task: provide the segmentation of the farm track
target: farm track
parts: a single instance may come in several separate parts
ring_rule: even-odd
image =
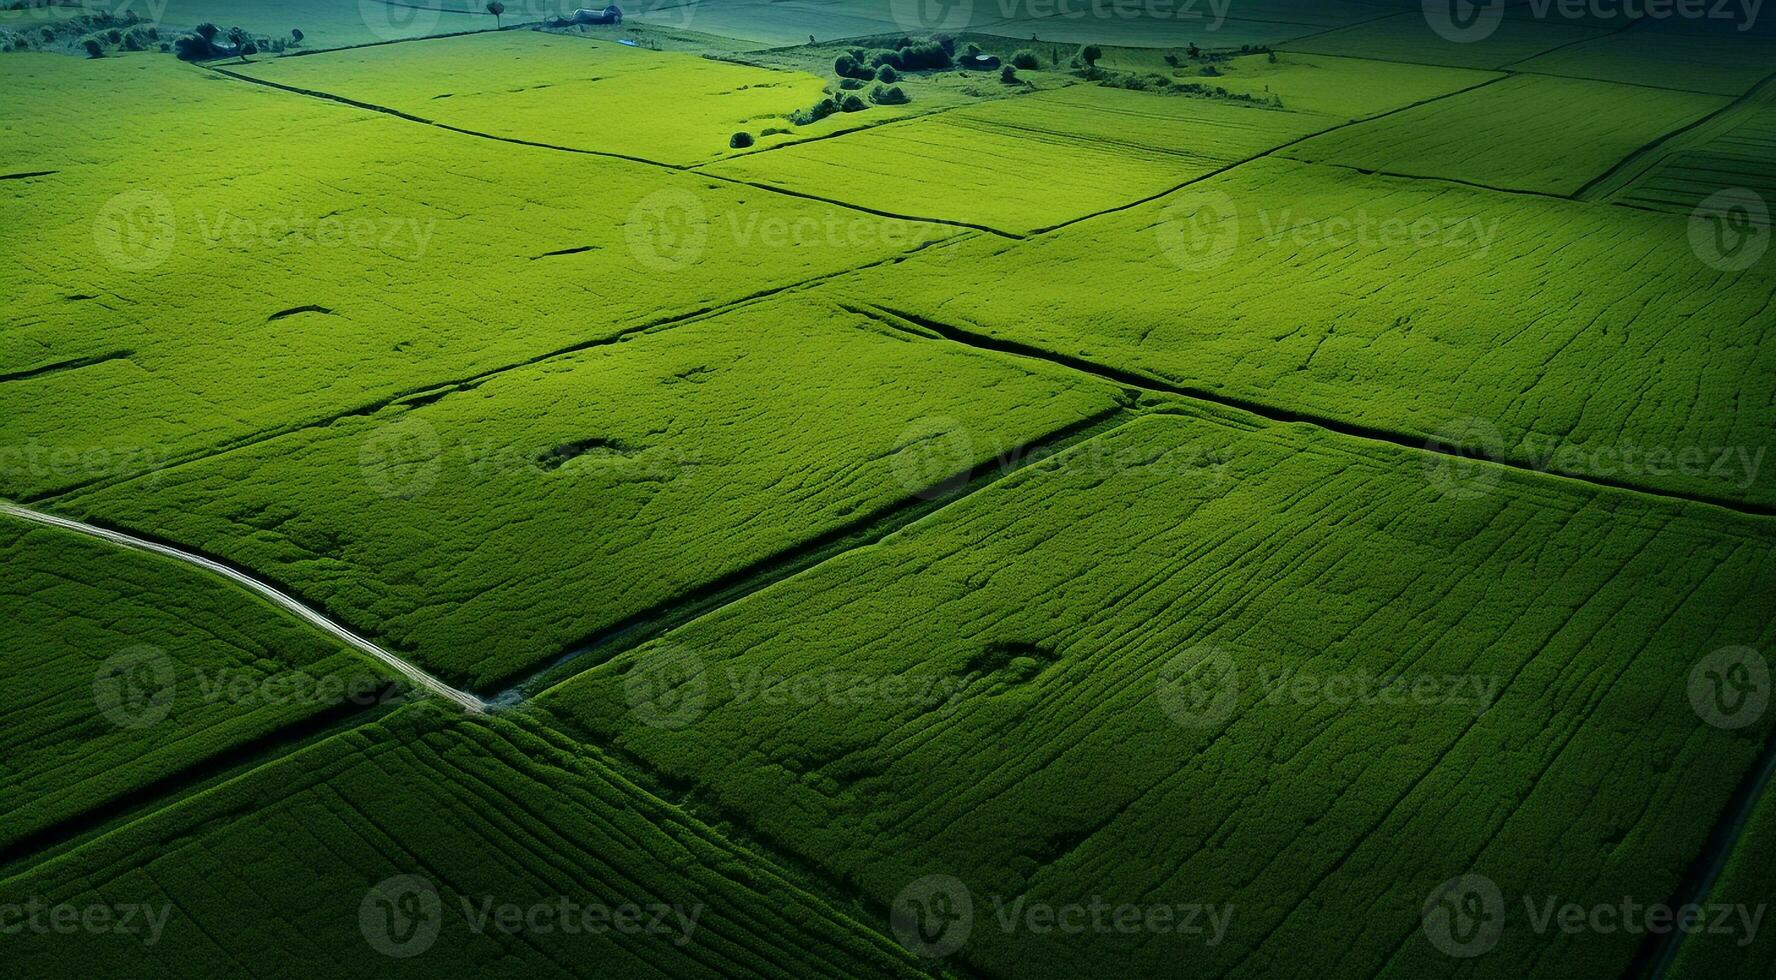
[[[239,568],[187,550],[121,532],[7,503],[0,503],[0,513],[26,521],[87,535],[118,546],[170,558],[225,578],[385,665],[430,694],[454,702],[468,712],[484,712],[488,706],[482,699],[451,686],[414,664],[392,653],[333,620],[284,591]]]
[[[1467,459],[1478,459],[1514,469],[1573,481],[1593,487],[1638,493],[1667,500],[1719,507],[1748,517],[1776,517],[1776,505],[1757,504],[1700,493],[1686,493],[1654,488],[1627,481],[1534,466],[1530,461],[1502,455],[1477,456],[1449,449],[1411,434],[1289,409],[1259,401],[1178,384],[1142,372],[1113,367],[1082,358],[1015,341],[879,305],[874,308],[930,334],[975,348],[1043,360],[1126,386],[1167,395],[1179,396],[1253,414],[1275,422],[1308,424],[1349,437],[1386,443],[1405,449]]]

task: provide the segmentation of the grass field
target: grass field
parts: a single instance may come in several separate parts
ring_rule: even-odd
[[[1723,107],[1728,100],[1715,96],[1637,89],[1608,83],[1546,77],[1518,76],[1358,126],[1349,127],[1288,149],[1286,155],[1309,162],[1323,162],[1409,176],[1449,178],[1498,188],[1567,195],[1575,192],[1636,150]],[[1542,107],[1526,121],[1521,110],[1526,103]]]
[[[1541,468],[1763,506],[1776,499],[1776,486],[1759,462],[1772,404],[1769,336],[1759,328],[1773,286],[1768,262],[1736,272],[1708,271],[1690,255],[1684,220],[1414,180],[1377,178],[1347,171],[1265,159],[1157,201],[1025,243],[972,243],[912,260],[899,273],[865,273],[855,290],[877,303],[996,341],[1026,345],[1134,372],[1195,393],[1399,433],[1417,445],[1433,438]],[[1601,291],[1597,282],[1635,284]]]
[[[1274,0],[1078,5],[882,0],[668,0],[622,7],[622,23],[539,29],[577,4],[467,0],[131,0],[160,33],[48,30],[73,8],[0,10],[0,633],[0,805],[0,958],[21,977],[428,976],[1682,980],[1769,974],[1776,872],[1776,717],[1768,668],[1776,638],[1776,266],[1772,27],[1512,0],[1504,10],[1403,0]],[[192,63],[156,49],[201,22],[303,40],[298,47]]]
[[[1452,874],[1482,869],[1511,895],[1545,889],[1581,900],[1666,892],[1707,827],[1689,816],[1720,805],[1768,731],[1699,733],[1680,681],[1701,645],[1771,642],[1769,537],[1759,521],[1697,513],[1622,493],[1579,492],[1548,478],[1499,475],[1505,493],[1474,500],[1443,499],[1409,452],[1296,427],[1193,414],[1141,420],[985,490],[931,521],[734,606],[553,690],[542,702],[733,812],[887,904],[907,883],[936,872],[960,878],[981,910],[964,961],[987,973],[1016,973],[1034,954],[1044,975],[1161,973],[1184,958],[1213,974],[1425,976],[1445,960],[1418,932],[1421,898]],[[1234,910],[1222,943],[1191,935],[1099,937],[1088,948],[1054,935],[995,928],[987,895],[1061,904],[1097,894]],[[1596,936],[1539,946],[1517,928],[1489,955],[1488,968],[1561,975],[1611,975],[1633,954],[1633,940]],[[633,678],[680,657],[698,665],[673,700],[683,725],[651,724]],[[1409,705],[1348,700],[1365,682],[1423,686]],[[1578,828],[1567,817],[1575,805],[1600,816]],[[887,677],[905,697],[868,696]],[[1176,684],[1207,686],[1215,698],[1179,694]],[[1309,938],[1334,932],[1350,940],[1326,947]]]
[[[1075,86],[984,104],[763,154],[749,155],[708,168],[709,172],[837,198],[873,209],[941,217],[1019,233],[1057,225],[1145,196],[1155,195],[1234,162],[1333,125],[1337,121],[1315,114],[1184,96],[1161,96],[1088,86]],[[1116,180],[1104,177],[1114,167]]]
[[[1498,69],[1577,42],[1606,36],[1610,31],[1594,27],[1522,17],[1504,17],[1488,35],[1478,40],[1456,41],[1444,37],[1431,28],[1421,9],[1285,43],[1281,46],[1291,51],[1477,69]]]
[[[329,740],[0,883],[0,901],[139,907],[136,928],[160,928],[151,944],[131,932],[107,935],[70,954],[63,935],[25,933],[9,942],[9,963],[35,974],[73,969],[147,976],[227,973],[245,963],[302,964],[340,976],[433,975],[437,962],[561,975],[582,972],[630,976],[836,975],[915,976],[910,958],[775,867],[614,773],[598,756],[527,725],[505,722],[455,723],[412,709]],[[434,897],[439,918],[426,959],[377,954],[419,948],[378,903],[400,901],[422,891]],[[261,924],[250,933],[235,926],[245,918]]]
[[[210,577],[157,557],[117,553],[114,547],[70,533],[0,516],[0,630],[7,652],[3,670],[5,781],[0,793],[0,854],[9,857],[36,836],[67,822],[125,806],[132,795],[158,781],[228,754],[276,730],[321,714],[372,706],[397,690],[389,676],[368,660]]]
[[[875,321],[836,308],[774,302],[511,371],[435,400],[318,426],[68,501],[72,510],[228,557],[296,589],[443,674],[483,690],[508,681],[624,621],[879,512],[960,472],[1117,408],[1119,390],[1045,365],[1008,364],[995,357],[877,332]],[[727,504],[720,512],[707,505],[718,487]],[[955,427],[969,433],[965,445],[949,438]],[[867,396],[871,412],[854,412]]]

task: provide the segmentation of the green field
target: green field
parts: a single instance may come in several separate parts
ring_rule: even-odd
[[[1546,77],[1518,76],[1312,140],[1285,151],[1291,158],[1409,176],[1446,178],[1498,188],[1566,195],[1574,193],[1635,150],[1726,106],[1724,97],[1640,89],[1607,83]],[[1521,110],[1527,103],[1541,108],[1527,120]]]
[[[831,197],[877,210],[935,216],[1018,234],[1061,224],[1143,197],[1156,195],[1229,164],[1336,124],[1326,117],[1234,102],[1077,86],[980,105],[763,154],[746,156],[705,169],[713,173]],[[1119,176],[1112,182],[1103,177],[1113,167]]]
[[[0,0],[0,676],[0,957],[19,977],[417,976],[1686,980],[1767,976],[1776,966],[1776,683],[1776,227],[1776,30],[1753,10],[1630,12],[1605,4],[1270,0],[1023,4],[1000,0],[669,0],[621,7],[621,23],[545,26],[578,8],[555,0],[171,0],[106,7]]]

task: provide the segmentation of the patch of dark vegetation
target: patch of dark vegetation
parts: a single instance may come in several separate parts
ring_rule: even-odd
[[[51,170],[52,171],[38,171],[17,173],[0,175],[0,180],[6,180],[25,179],[29,178],[53,175],[59,172]]]
[[[539,255],[531,257],[532,261],[544,258],[579,254],[592,251],[599,250],[601,246],[589,245],[560,249],[543,253]]]
[[[0,383],[19,381],[92,366],[115,360],[131,358],[135,351],[126,349],[103,354],[71,359],[11,373],[0,374]]]
[[[909,103],[911,100],[901,86],[897,85],[886,86],[878,84],[870,91],[870,100],[879,105],[897,105]]]
[[[964,665],[964,674],[971,676],[985,676],[1000,685],[1022,684],[1029,681],[1060,660],[1059,653],[1038,644],[1021,641],[992,642],[972,656]]]
[[[556,446],[537,456],[538,466],[547,471],[554,471],[574,459],[588,454],[629,456],[639,451],[620,442],[599,437],[594,437]]]
[[[741,131],[733,134],[730,138],[729,147],[735,149],[744,149],[753,146],[755,141],[752,135],[747,132]]]
[[[316,313],[324,315],[335,315],[332,309],[316,305],[305,305],[275,312],[267,318],[267,322],[272,322],[303,313]]]
[[[187,61],[203,61],[234,57],[244,58],[261,53],[281,54],[291,47],[301,44],[304,34],[299,30],[292,30],[289,38],[276,38],[264,35],[254,35],[239,27],[233,27],[224,32],[213,23],[204,23],[197,26],[190,34],[182,35],[173,42],[173,49],[179,59]]]
[[[91,300],[97,297],[91,294],[73,294],[65,297],[65,301],[71,302]]]

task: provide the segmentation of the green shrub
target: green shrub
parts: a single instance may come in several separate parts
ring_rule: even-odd
[[[83,46],[89,58],[100,58],[104,56],[104,51],[102,46],[98,40],[89,38],[83,42]]]
[[[860,89],[864,86],[865,80],[853,77],[841,78],[838,84],[839,89],[847,91]]]
[[[841,110],[847,113],[861,111],[868,107],[866,103],[856,94],[852,94],[845,97],[840,106]]]
[[[1011,56],[1011,65],[1017,69],[1028,70],[1035,70],[1039,68],[1040,63],[1036,54],[1028,49],[1020,49]]]
[[[892,66],[884,64],[877,69],[875,77],[877,81],[885,83],[895,83],[898,79],[898,74]]]
[[[730,139],[730,148],[741,149],[747,148],[754,145],[754,138],[749,132],[741,131],[733,134]]]
[[[848,78],[866,80],[873,78],[874,72],[870,66],[861,63],[855,58],[849,54],[841,54],[835,59],[834,66],[835,73],[842,78]]]
[[[1085,45],[1080,49],[1079,58],[1087,68],[1095,68],[1096,62],[1102,58],[1102,49],[1097,45]]]
[[[814,123],[838,111],[838,106],[831,97],[827,97],[810,107],[796,111],[790,115],[791,122],[799,126]]]
[[[895,105],[906,104],[911,101],[903,89],[898,85],[887,86],[877,85],[872,90],[870,94],[870,101],[880,105]]]
[[[1004,65],[1001,70],[1000,76],[1002,83],[1009,84],[1019,84],[1016,67],[1012,65]]]

